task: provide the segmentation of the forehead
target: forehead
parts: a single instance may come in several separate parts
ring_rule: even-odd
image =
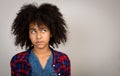
[[[38,29],[45,28],[49,28],[44,24],[39,24],[39,25],[35,22],[33,22],[29,24],[29,29],[32,28],[40,28]]]

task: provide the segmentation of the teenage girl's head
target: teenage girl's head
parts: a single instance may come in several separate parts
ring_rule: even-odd
[[[42,26],[43,25],[47,26],[50,30],[51,36],[49,43],[49,45],[53,47],[54,49],[55,45],[57,48],[59,44],[64,43],[67,41],[67,27],[64,19],[58,7],[52,4],[46,3],[43,4],[39,6],[38,6],[34,4],[29,4],[22,6],[19,12],[18,12],[16,17],[12,25],[12,29],[11,29],[13,34],[15,35],[15,46],[20,45],[21,48],[25,47],[27,49],[32,48],[32,44],[30,39],[29,38],[29,27],[31,23],[37,23],[38,27]]]

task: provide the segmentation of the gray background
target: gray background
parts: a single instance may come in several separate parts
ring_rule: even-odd
[[[22,5],[25,4],[35,2],[39,4],[46,2],[52,3],[57,5],[60,9],[60,10],[63,14],[69,28],[69,39],[65,46],[62,45],[57,49],[67,54],[69,57],[71,61],[72,71],[72,76],[120,76],[120,0],[0,0],[0,52],[0,76],[10,76],[10,65],[9,65],[11,57],[17,53],[22,51],[19,47],[15,47],[14,44],[14,39],[12,34],[11,36],[11,25],[16,15],[16,14]]]

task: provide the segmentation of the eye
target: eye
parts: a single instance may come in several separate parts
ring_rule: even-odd
[[[36,33],[36,30],[31,30],[31,33],[34,33],[32,34]]]
[[[43,33],[48,31],[47,30],[47,29],[44,28],[40,30],[43,32]]]

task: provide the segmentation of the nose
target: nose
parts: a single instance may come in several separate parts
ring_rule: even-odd
[[[36,36],[37,40],[38,39],[42,38],[42,35],[39,31]]]

